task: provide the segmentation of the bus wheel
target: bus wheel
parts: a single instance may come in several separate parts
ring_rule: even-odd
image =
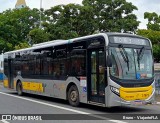
[[[23,93],[22,90],[22,86],[21,82],[18,82],[17,87],[17,92],[20,97]]]
[[[79,95],[77,87],[74,85],[73,85],[69,88],[68,95],[68,100],[70,104],[70,105],[74,106],[78,106],[79,104]]]

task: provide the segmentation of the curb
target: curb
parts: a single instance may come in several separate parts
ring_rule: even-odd
[[[3,82],[0,82],[0,86],[3,86]]]
[[[160,102],[155,102],[159,105],[160,105]]]

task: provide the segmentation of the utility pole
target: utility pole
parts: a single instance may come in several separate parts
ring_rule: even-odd
[[[112,0],[112,27],[111,28],[113,33],[114,25],[114,0]]]
[[[42,26],[41,22],[42,18],[42,0],[40,0],[40,25],[39,27],[41,30]]]

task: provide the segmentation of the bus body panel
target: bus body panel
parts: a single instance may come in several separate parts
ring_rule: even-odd
[[[36,94],[46,96],[58,98],[67,100],[65,99],[67,99],[67,90],[66,90],[70,83],[72,83],[76,85],[78,89],[79,92],[80,102],[85,103],[87,103],[87,90],[86,90],[87,88],[80,85],[80,81],[74,77],[68,77],[67,80],[51,80],[35,79],[31,79],[23,78],[20,76],[16,76],[18,77],[14,78],[14,90],[16,90],[16,86],[18,81],[22,82],[23,88],[23,92]],[[42,87],[41,85],[42,83]],[[42,90],[44,91],[41,91]]]
[[[108,78],[108,85],[107,89],[108,95],[109,95],[111,96],[106,96],[107,99],[107,97],[109,98],[105,101],[109,103],[107,103],[108,105],[108,107],[117,106],[121,106],[121,102],[120,97],[111,91],[111,86],[117,88],[117,89],[120,88],[120,85],[119,85],[111,80],[112,79]]]

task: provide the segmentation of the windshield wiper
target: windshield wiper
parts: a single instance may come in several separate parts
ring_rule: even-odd
[[[128,54],[124,48],[122,44],[119,45],[119,48],[122,48],[120,50],[121,55],[122,55],[123,59],[127,63],[127,67],[129,72],[129,59],[128,59]],[[122,49],[122,50],[121,50]]]
[[[144,54],[145,49],[144,45],[140,50],[138,54],[137,59],[139,69],[140,71],[140,62]]]

